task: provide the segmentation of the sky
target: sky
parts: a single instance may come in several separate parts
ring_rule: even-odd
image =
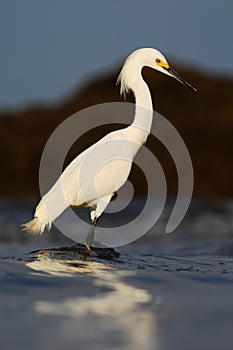
[[[175,60],[214,74],[224,74],[233,77],[233,23],[232,19],[233,7],[233,0],[197,0],[193,1],[185,0],[145,0],[141,1],[135,0],[81,0],[1,0],[0,9],[0,78],[0,108],[13,108],[36,102],[50,102],[62,98],[76,86],[80,85],[88,79],[109,70],[134,50],[140,47],[154,47],[162,51],[170,61]]]

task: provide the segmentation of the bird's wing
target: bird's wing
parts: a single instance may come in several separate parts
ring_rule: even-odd
[[[68,207],[73,206],[80,207],[113,193],[121,187],[127,179],[131,169],[133,157],[135,153],[134,145],[127,141],[128,134],[125,128],[110,133],[88,148],[80,154],[69,164],[60,177],[51,189],[42,199],[37,209],[38,216],[42,210],[44,215],[44,210],[49,211],[51,222],[57,217]]]
[[[136,153],[135,145],[127,142],[129,134],[126,128],[108,134],[76,157],[67,167],[53,186],[46,195],[42,198],[35,211],[35,217],[38,217],[41,222],[49,225],[67,208],[71,206],[79,207],[88,205],[95,205],[100,199],[110,195],[117,191],[125,182],[130,172],[133,158]]]
[[[70,205],[81,205],[83,203],[89,202],[96,198],[97,192],[99,197],[107,195],[116,191],[126,180],[129,174],[131,168],[133,156],[135,151],[131,149],[132,147],[131,143],[128,143],[125,136],[125,129],[121,129],[110,133],[80,154],[68,165],[59,179],[62,184],[62,186],[66,199],[71,202]]]

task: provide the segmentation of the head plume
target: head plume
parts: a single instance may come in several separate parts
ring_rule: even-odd
[[[135,87],[140,80],[141,82],[141,71],[144,66],[147,66],[156,69],[156,58],[160,58],[166,62],[165,57],[158,50],[151,48],[142,48],[135,51],[127,58],[119,75],[117,82],[120,86],[120,93],[125,97],[127,93],[131,90],[135,89]]]

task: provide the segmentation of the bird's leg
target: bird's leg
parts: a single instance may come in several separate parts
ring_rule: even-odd
[[[99,218],[107,206],[110,201],[112,196],[113,196],[113,193],[112,193],[108,195],[99,199],[99,200],[96,207],[95,208],[91,208],[90,212],[91,220],[92,224],[87,236],[84,242],[84,244],[89,251],[92,249],[89,247],[93,246],[94,240],[94,232],[98,218]]]
[[[91,249],[90,247],[93,245],[94,241],[94,232],[96,225],[97,221],[97,217],[96,217],[92,220],[92,224],[90,228],[86,238],[84,242],[84,244],[88,250],[89,252]]]

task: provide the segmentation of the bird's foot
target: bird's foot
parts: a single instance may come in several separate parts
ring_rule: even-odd
[[[85,240],[84,243],[83,243],[86,248],[89,252],[96,248],[96,249],[100,248],[101,249],[108,248],[108,247],[104,245],[99,242],[95,242],[89,243],[89,242]]]
[[[89,244],[85,241],[84,240],[84,245],[90,253],[91,249],[91,248]]]

